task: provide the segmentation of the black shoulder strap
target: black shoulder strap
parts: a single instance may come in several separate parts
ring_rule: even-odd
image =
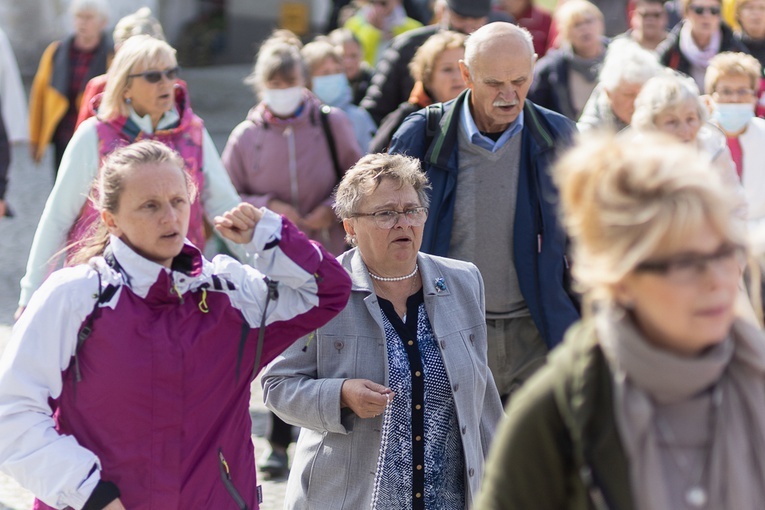
[[[340,166],[334,137],[329,122],[329,115],[331,110],[328,105],[322,105],[320,109],[320,119],[331,154],[332,159],[338,183],[342,178],[344,173]]]
[[[426,142],[425,147],[427,148],[431,145],[432,141],[438,133],[440,129],[440,122],[443,115],[443,103],[438,102],[430,105],[426,107]]]
[[[100,271],[96,270],[98,281],[97,293],[93,296],[96,298],[94,303],[93,308],[78,332],[77,343],[74,356],[75,376],[75,382],[79,382],[81,379],[78,354],[84,343],[92,333],[94,320],[100,304],[110,301],[119,287],[111,284],[102,289],[102,280]],[[109,266],[113,269],[122,273],[121,268],[116,260],[110,247],[107,247],[103,256]]]

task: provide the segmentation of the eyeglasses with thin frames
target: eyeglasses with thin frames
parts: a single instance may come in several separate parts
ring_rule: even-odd
[[[157,83],[161,80],[163,76],[172,81],[176,79],[180,71],[180,67],[178,66],[162,71],[156,70],[146,71],[142,73],[139,73],[128,75],[128,78],[132,78],[141,77],[149,83],[153,84]]]
[[[675,284],[692,284],[697,282],[706,274],[709,269],[714,269],[717,274],[739,274],[744,264],[746,253],[744,247],[734,244],[725,244],[714,252],[706,254],[685,254],[660,260],[646,261],[637,265],[634,272],[641,273],[653,273],[664,277]]]
[[[424,207],[417,207],[408,209],[404,211],[385,210],[372,213],[358,213],[351,216],[354,217],[368,217],[373,220],[377,227],[384,229],[390,229],[400,222],[400,216],[404,216],[410,226],[417,227],[422,226],[427,219],[428,212],[428,208]]]

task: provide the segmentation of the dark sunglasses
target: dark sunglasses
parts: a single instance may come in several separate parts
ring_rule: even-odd
[[[176,79],[180,71],[180,67],[176,66],[176,67],[162,71],[146,71],[146,72],[128,75],[128,78],[142,77],[144,79],[149,83],[153,84],[157,83],[161,80],[163,75],[169,80],[171,81]]]
[[[721,7],[711,6],[707,7],[701,6],[695,6],[691,5],[687,8],[693,12],[698,15],[702,15],[706,12],[714,16],[719,16],[721,12]]]

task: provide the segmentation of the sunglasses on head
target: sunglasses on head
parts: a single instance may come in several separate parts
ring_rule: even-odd
[[[714,16],[718,16],[721,12],[721,8],[717,6],[707,6],[709,7],[702,6],[698,6],[690,5],[688,9],[698,15],[702,15],[706,12]]]
[[[180,69],[177,65],[176,67],[162,71],[146,71],[142,73],[128,75],[128,78],[142,77],[144,79],[149,83],[157,83],[161,80],[163,75],[169,80],[171,81],[176,79],[180,70]]]

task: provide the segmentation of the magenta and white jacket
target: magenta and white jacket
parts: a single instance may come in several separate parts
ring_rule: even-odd
[[[124,506],[132,510],[205,508],[258,509],[258,497],[249,411],[250,385],[256,373],[297,339],[325,324],[345,307],[350,291],[350,279],[344,269],[318,243],[312,243],[287,220],[267,210],[246,249],[252,256],[252,268],[224,255],[207,262],[196,248],[188,243],[169,270],[138,255],[118,239],[111,237],[112,260],[97,256],[87,264],[55,272],[36,293],[17,324],[0,365],[0,468],[37,496],[36,508],[82,508],[100,479],[118,486]],[[264,317],[266,326],[260,358],[257,354],[260,324]],[[78,334],[89,324],[93,330],[78,349]]]

